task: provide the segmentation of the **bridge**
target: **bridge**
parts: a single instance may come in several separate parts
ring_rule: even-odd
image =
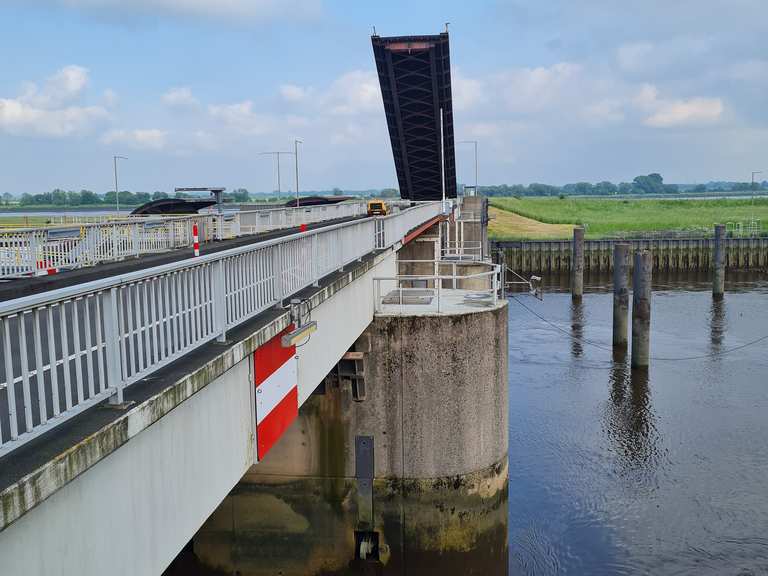
[[[5,571],[15,574],[161,574],[251,468],[265,460],[309,400],[345,362],[363,358],[353,348],[378,314],[391,313],[416,302],[419,314],[447,314],[469,302],[493,309],[500,307],[498,267],[484,261],[478,211],[458,206],[446,213],[441,202],[423,202],[385,216],[336,222],[201,255],[66,286],[67,273],[55,277],[64,285],[0,302],[1,379],[0,384],[0,553]],[[352,390],[359,401],[365,398],[365,380],[358,377]]]

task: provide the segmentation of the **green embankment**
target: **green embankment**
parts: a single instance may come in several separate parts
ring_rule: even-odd
[[[587,226],[587,237],[594,238],[623,235],[629,233],[661,231],[696,232],[710,231],[715,223],[742,223],[745,227],[752,216],[761,221],[762,230],[768,230],[768,198],[741,199],[693,200],[641,200],[578,198],[491,198],[491,206],[548,224],[579,224]],[[510,228],[496,227],[493,235],[495,239],[522,238],[520,231]]]

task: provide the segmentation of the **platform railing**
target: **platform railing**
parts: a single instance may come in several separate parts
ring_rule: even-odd
[[[109,397],[110,403],[122,404],[124,389],[212,340],[224,340],[229,330],[376,249],[388,248],[402,241],[405,233],[440,214],[440,203],[427,203],[384,217],[355,220],[109,278],[50,291],[0,303],[0,430],[0,456],[9,453]]]
[[[229,211],[198,214],[187,216],[135,216],[99,223],[38,228],[21,228],[0,230],[0,278],[20,277],[82,267],[180,248],[193,247],[193,226],[197,225],[200,242],[229,239],[245,235],[365,214],[366,206],[361,202],[334,205],[247,211]]]
[[[466,274],[459,273],[462,263],[440,260],[399,261],[399,264],[421,265],[428,268],[434,266],[435,274],[400,274],[394,277],[374,277],[374,300],[376,313],[412,314],[417,313],[443,313],[453,311],[462,306],[497,306],[501,292],[501,265],[484,262],[472,266],[481,266],[487,270]]]

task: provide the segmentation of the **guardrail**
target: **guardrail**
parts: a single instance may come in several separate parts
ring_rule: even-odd
[[[452,272],[420,275],[399,275],[391,277],[374,277],[374,285],[375,313],[399,314],[420,313],[441,313],[454,311],[459,307],[466,305],[479,306],[497,306],[502,285],[501,280],[501,265],[484,262],[472,264],[473,269],[478,266],[487,267],[487,271],[459,275],[457,268],[462,263],[452,262],[423,260],[406,262],[434,266],[436,270],[449,267]]]
[[[336,205],[233,212],[212,213],[170,217],[154,217],[136,216],[109,222],[57,227],[0,230],[0,278],[10,278],[49,273],[53,271],[90,266],[100,263],[192,246],[193,241],[192,226],[197,225],[201,242],[219,240],[322,221],[365,214],[366,208],[362,202]]]
[[[401,241],[407,232],[441,213],[439,203],[426,203],[389,216],[352,221],[169,264],[0,303],[0,366],[4,373],[0,385],[0,456],[8,453],[109,397],[112,403],[123,403],[123,389],[214,339],[224,340],[228,330],[264,311],[293,294],[376,249],[388,248]]]

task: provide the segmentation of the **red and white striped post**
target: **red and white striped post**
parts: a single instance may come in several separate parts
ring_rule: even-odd
[[[193,242],[194,256],[196,257],[200,256],[199,244],[198,227],[197,223],[193,223],[192,231],[193,237]]]

